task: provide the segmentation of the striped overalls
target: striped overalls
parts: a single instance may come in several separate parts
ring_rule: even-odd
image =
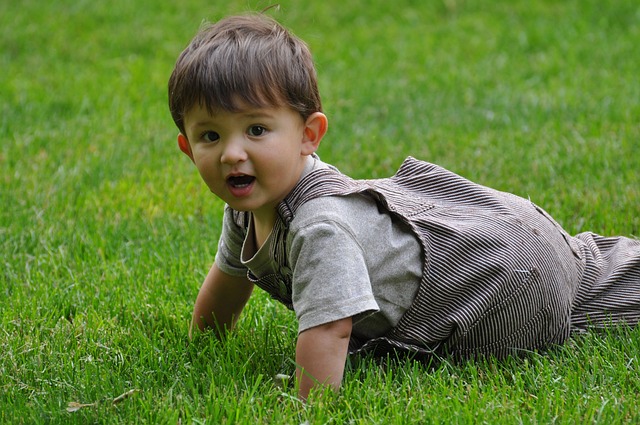
[[[436,165],[408,158],[394,177],[374,180],[354,180],[332,169],[315,170],[303,178],[278,208],[279,218],[274,229],[275,241],[270,248],[273,256],[282,265],[280,277],[265,279],[249,278],[291,309],[291,272],[287,265],[286,230],[298,207],[308,200],[321,196],[343,196],[355,193],[367,194],[387,211],[407,223],[420,241],[424,255],[423,275],[415,300],[395,328],[382,337],[366,341],[351,340],[350,351],[383,353],[392,350],[407,350],[421,356],[449,356],[465,358],[481,354],[502,357],[522,351],[541,349],[564,342],[573,331],[620,322],[635,325],[640,317],[640,241],[623,237],[605,238],[588,232],[571,237],[543,210],[528,200],[473,183]],[[235,216],[239,224],[246,221],[246,215],[240,213]]]

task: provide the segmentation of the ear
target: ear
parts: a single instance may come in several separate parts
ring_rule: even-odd
[[[309,155],[313,153],[317,150],[322,139],[326,133],[328,128],[328,121],[326,116],[320,112],[315,112],[308,117],[305,123],[302,145],[302,149],[301,153],[304,155]]]
[[[181,151],[185,154],[195,163],[192,151],[189,143],[187,138],[181,133],[179,133],[177,138],[178,142],[178,145]]]

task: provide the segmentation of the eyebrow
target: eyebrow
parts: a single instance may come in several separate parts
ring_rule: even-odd
[[[211,122],[209,121],[200,121],[202,122],[197,122],[187,126],[187,130],[188,128],[195,129],[199,129],[205,127],[209,127],[211,126]]]
[[[273,118],[274,115],[269,112],[265,110],[259,109],[251,109],[246,112],[240,112],[240,115],[241,114],[247,118],[253,119],[260,118]]]
[[[258,109],[249,109],[245,112],[241,111],[237,113],[240,114],[245,118],[250,119],[263,119],[265,118],[270,119],[274,118],[274,115],[266,110]],[[196,122],[189,126],[190,128],[194,129],[198,129],[204,127],[210,127],[211,125],[216,123],[216,119],[207,119],[207,120]]]

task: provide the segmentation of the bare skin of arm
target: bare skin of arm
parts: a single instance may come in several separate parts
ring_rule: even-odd
[[[306,400],[311,389],[316,385],[328,386],[337,391],[340,386],[343,377],[345,364],[352,327],[352,319],[350,317],[308,329],[299,334],[296,349],[296,361],[298,368],[296,372],[299,388],[299,397]]]
[[[339,389],[343,376],[348,347],[353,321],[350,317],[305,330],[298,337],[296,349],[296,362],[298,366],[296,373],[299,386],[299,396],[305,401],[314,385],[328,386],[335,390]],[[225,331],[232,330],[253,290],[253,284],[244,277],[235,277],[222,272],[214,263],[202,284],[195,303],[189,337],[193,331],[202,331],[206,329],[213,329],[219,337],[223,336]]]
[[[222,272],[214,262],[199,291],[194,307],[191,326],[189,332],[189,338],[194,330],[200,331],[211,328],[221,338],[225,332],[232,329],[237,321],[253,290],[253,284],[245,277],[235,277]]]

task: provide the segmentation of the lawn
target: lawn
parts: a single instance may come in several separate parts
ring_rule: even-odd
[[[166,107],[166,83],[176,57],[204,21],[270,5],[261,1],[12,1],[0,2],[0,423],[337,423],[640,423],[640,330],[622,328],[579,336],[562,348],[499,362],[490,359],[435,367],[402,360],[349,359],[342,391],[301,404],[290,381],[282,385],[275,375],[294,373],[295,316],[256,290],[235,333],[223,344],[206,334],[189,341],[187,335],[193,300],[215,253],[223,205],[208,192],[191,163],[176,147],[176,131]],[[468,0],[369,2],[325,1],[304,3],[287,0],[268,12],[308,42],[314,53],[330,129],[319,152],[322,158],[358,179],[391,175],[407,155],[434,162],[478,182],[529,198],[549,211],[571,234],[589,230],[603,234],[640,235],[640,79],[640,7],[635,0],[500,1]]]

